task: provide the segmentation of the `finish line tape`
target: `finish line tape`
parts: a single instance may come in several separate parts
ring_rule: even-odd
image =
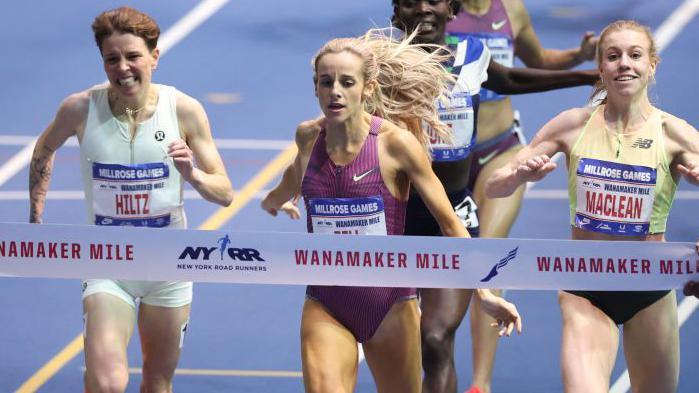
[[[699,260],[694,243],[629,242],[514,239],[471,239],[436,237],[328,235],[298,233],[240,232],[35,224],[0,223],[0,275],[25,277],[82,279],[97,278],[161,281],[219,282],[228,283],[412,287],[447,288],[478,288],[602,290],[653,290],[681,288],[688,279],[699,279]]]

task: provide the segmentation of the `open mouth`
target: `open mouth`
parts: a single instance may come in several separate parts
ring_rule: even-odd
[[[615,81],[624,82],[630,81],[638,78],[637,76],[631,75],[622,75],[614,78]]]
[[[327,106],[329,110],[334,111],[339,111],[346,107],[345,106],[339,103],[331,103]]]
[[[129,87],[135,85],[139,79],[133,76],[117,79],[117,83],[121,86]]]
[[[437,30],[437,25],[434,23],[430,21],[423,21],[419,23],[417,27],[418,33],[431,33]]]

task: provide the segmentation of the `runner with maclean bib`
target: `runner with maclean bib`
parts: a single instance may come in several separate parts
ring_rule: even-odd
[[[599,70],[601,79],[593,94],[606,92],[606,97],[592,107],[572,109],[560,114],[544,126],[529,145],[523,149],[505,166],[497,170],[486,186],[489,197],[508,196],[527,181],[538,181],[557,167],[549,157],[560,151],[567,156],[567,164],[572,238],[576,240],[637,241],[665,241],[666,222],[678,183],[683,176],[692,185],[699,185],[699,133],[685,121],[653,107],[648,98],[648,86],[653,79],[659,59],[650,31],[634,21],[617,21],[603,29],[598,49]],[[637,392],[676,392],[679,373],[679,334],[675,291],[560,291],[559,300],[563,323],[561,365],[565,392],[607,392],[620,338],[618,324],[623,326],[624,351],[631,381],[631,390]],[[636,142],[639,138],[655,141],[641,149]],[[624,189],[614,188],[613,184],[631,185]],[[621,207],[630,200],[632,209]],[[649,265],[641,261],[640,270]]]

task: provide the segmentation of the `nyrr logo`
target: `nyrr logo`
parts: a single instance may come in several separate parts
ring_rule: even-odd
[[[220,255],[220,259],[223,260],[226,255],[232,260],[243,261],[266,261],[260,256],[260,252],[256,249],[250,248],[239,248],[229,247],[231,241],[228,235],[225,236],[217,240],[218,246],[216,247],[194,247],[188,246],[183,250],[178,259],[210,260],[211,254],[218,249]]]
[[[504,257],[493,266],[491,270],[486,277],[480,280],[482,282],[487,282],[491,280],[495,276],[498,274],[498,269],[505,266],[512,260],[517,256],[518,246],[512,250]]]

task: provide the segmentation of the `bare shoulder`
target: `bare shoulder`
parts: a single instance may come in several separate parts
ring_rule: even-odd
[[[524,22],[529,19],[527,10],[525,6],[521,0],[503,0],[502,3],[509,17],[520,24]]]
[[[295,136],[295,141],[299,149],[306,150],[310,150],[310,149],[318,136],[321,130],[322,130],[324,118],[320,117],[315,119],[303,121],[297,126]]]
[[[377,141],[380,149],[380,155],[384,162],[395,162],[400,167],[413,166],[424,158],[426,163],[427,154],[426,150],[415,135],[408,130],[388,121],[384,121],[381,126]]]
[[[381,125],[380,131],[378,136],[389,152],[403,151],[408,148],[415,146],[419,147],[419,143],[416,137],[407,130],[389,121],[384,120]]]
[[[90,88],[67,96],[61,103],[53,121],[46,130],[47,138],[46,142],[56,148],[61,145],[69,137],[73,135],[77,135],[81,137],[86,124],[89,110],[90,96]]]
[[[176,107],[176,112],[180,128],[181,137],[189,143],[198,140],[207,140],[212,138],[209,122],[203,105],[196,99],[176,89],[175,101]]]
[[[577,138],[580,134],[580,130],[583,128],[593,111],[593,108],[573,108],[560,113],[544,125],[537,133],[530,143],[530,146],[534,149],[538,149],[550,155],[556,152],[563,152],[567,154],[573,147]]]
[[[594,111],[594,108],[582,107],[584,108],[574,108],[566,110],[560,113],[547,123],[543,130],[546,130],[550,133],[557,134],[575,131],[583,127]]]
[[[667,112],[661,111],[661,119],[663,127],[667,134],[671,136],[689,132],[692,133],[696,133],[697,130],[690,124],[686,121]]]
[[[502,2],[505,10],[510,20],[512,27],[514,36],[517,37],[521,31],[531,24],[531,21],[529,15],[525,6],[521,0],[503,0]]]
[[[80,123],[85,121],[87,117],[89,109],[90,93],[90,89],[72,94],[66,97],[62,102],[59,107],[57,118],[62,118],[66,120],[72,120],[72,122],[78,122]]]
[[[204,110],[202,105],[199,101],[183,92],[176,90],[176,109],[179,117],[184,118],[190,116],[195,116],[204,113]]]
[[[595,110],[596,107],[579,107],[577,108],[572,108],[564,111],[560,113],[557,117],[561,117],[562,121],[566,121],[576,123],[585,123],[590,117]]]
[[[673,156],[680,154],[684,155],[686,153],[695,154],[699,154],[699,132],[690,124],[685,120],[668,113],[661,111],[661,121],[665,136],[666,145],[669,153]]]

